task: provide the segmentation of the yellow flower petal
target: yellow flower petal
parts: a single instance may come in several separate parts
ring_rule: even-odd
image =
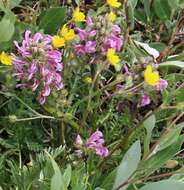
[[[64,38],[61,37],[57,35],[53,36],[53,38],[52,43],[54,48],[59,48],[65,46],[65,42]]]
[[[108,48],[107,54],[107,58],[110,64],[114,66],[118,64],[119,64],[120,60],[119,56],[115,54],[115,49],[111,48],[109,50]]]
[[[144,74],[144,78],[146,83],[152,86],[153,86],[157,85],[160,79],[159,73],[156,71],[154,71],[153,73],[152,68],[149,64],[149,66],[147,66],[145,71]]]
[[[119,8],[121,5],[120,1],[119,3],[118,0],[107,0],[107,4],[112,7],[115,8]]]
[[[73,29],[68,29],[66,25],[66,23],[62,28],[60,32],[61,36],[67,41],[70,41],[74,39],[75,37],[75,33]]]
[[[9,55],[4,52],[3,51],[0,55],[0,60],[2,64],[8,65],[12,65],[12,56]]]
[[[81,22],[85,21],[85,14],[79,10],[78,6],[73,13],[73,18],[74,22]]]
[[[109,20],[112,22],[114,22],[115,21],[117,17],[115,13],[111,11],[108,16],[109,16]]]

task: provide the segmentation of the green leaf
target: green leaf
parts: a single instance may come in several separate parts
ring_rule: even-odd
[[[59,167],[55,161],[49,154],[50,153],[46,153],[49,155],[49,158],[52,164],[54,170],[54,174],[51,179],[51,188],[49,189],[54,190],[67,190],[67,189],[64,178],[62,175]]]
[[[100,186],[106,189],[112,189],[112,188],[116,174],[117,170],[115,168],[113,171],[109,173],[107,177],[103,180]]]
[[[184,183],[182,181],[172,180],[164,180],[162,181],[150,183],[142,187],[140,190],[183,190],[184,188]]]
[[[179,151],[184,140],[184,136],[183,135],[179,137],[177,141],[168,147],[158,152],[152,156],[147,160],[143,163],[140,169],[144,171],[144,175],[147,176],[151,174],[158,169],[164,165],[167,160],[172,159],[175,154]]]
[[[184,68],[184,62],[180,61],[168,61],[164,62],[160,64],[159,63],[159,67],[163,67],[168,66],[166,67],[170,66],[171,67],[175,67]]]
[[[131,27],[133,28],[134,24],[134,10],[137,4],[138,0],[128,0],[128,5],[127,3],[128,9],[129,19],[131,23]]]
[[[167,0],[154,0],[153,2],[154,10],[157,16],[163,21],[169,20],[171,15],[171,9],[169,5]]]
[[[184,0],[179,0],[179,4],[180,8],[184,8]]]
[[[149,151],[149,147],[151,139],[152,131],[155,126],[156,120],[155,115],[151,115],[150,117],[143,122],[143,126],[145,127],[147,135],[146,133],[146,136],[144,142],[144,155],[147,155]]]
[[[184,125],[184,123],[182,123],[173,127],[176,127],[174,128],[170,128],[167,133],[163,138],[159,144],[157,146],[154,151],[157,152],[162,150],[166,148],[178,140],[180,134],[182,129],[183,129]]]
[[[0,42],[5,42],[9,41],[12,37],[14,33],[14,25],[9,19],[3,18],[0,23]]]
[[[10,9],[12,9],[18,6],[20,5],[18,4],[20,4],[22,0],[10,0]]]
[[[72,170],[71,165],[68,165],[63,175],[65,181],[66,187],[68,187],[70,183],[72,172]]]
[[[148,0],[143,0],[144,9],[147,17],[148,22],[150,19],[150,2],[152,1]]]
[[[134,10],[138,2],[138,0],[128,0],[128,5],[131,5]]]
[[[124,157],[117,170],[117,172],[115,182],[113,188],[114,189],[115,189],[127,180],[136,170],[138,166],[139,162],[141,158],[141,148],[140,141],[136,141],[129,149],[126,153]],[[126,186],[121,188],[118,190],[122,190],[126,188]]]
[[[40,20],[39,27],[42,29],[44,29],[44,32],[48,34],[52,34],[57,32],[57,31],[61,26],[64,22],[65,14],[65,8],[59,7],[57,8],[51,8],[44,12],[40,15]]]
[[[181,0],[168,0],[169,6],[173,9],[175,9],[179,7],[179,1]]]

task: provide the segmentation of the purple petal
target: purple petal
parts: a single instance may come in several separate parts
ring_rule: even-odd
[[[51,91],[50,86],[46,85],[45,87],[44,85],[44,88],[42,92],[42,96],[46,97],[50,95]]]
[[[143,95],[141,101],[141,107],[143,107],[150,104],[151,101],[148,95]]]
[[[156,86],[156,90],[158,91],[162,91],[167,88],[168,84],[168,82],[166,80],[162,79],[161,78]]]

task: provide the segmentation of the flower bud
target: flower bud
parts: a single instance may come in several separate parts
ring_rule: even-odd
[[[16,115],[9,115],[9,119],[10,123],[14,123],[18,120],[17,119]]]

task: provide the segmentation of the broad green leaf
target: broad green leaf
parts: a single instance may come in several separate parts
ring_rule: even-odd
[[[113,188],[114,189],[115,189],[127,180],[136,170],[140,161],[141,157],[141,148],[140,141],[136,141],[129,149],[126,153],[117,170],[117,172],[115,182]],[[126,188],[127,187],[123,187],[118,190],[122,190]]]
[[[96,188],[94,189],[96,190],[106,190],[103,188],[98,187]]]
[[[65,13],[65,8],[59,7],[57,8],[51,8],[47,10],[40,15],[40,20],[39,27],[44,30],[45,33],[50,34],[56,33],[59,28],[60,28],[63,23],[64,25]]]
[[[157,182],[149,183],[141,188],[140,190],[183,190],[184,188],[184,182],[177,180],[165,180]]]
[[[174,143],[168,147],[158,152],[152,156],[147,160],[144,162],[140,168],[140,170],[142,170],[144,171],[144,175],[147,176],[151,174],[158,169],[164,165],[167,160],[172,159],[175,154],[180,150],[181,146],[184,141],[184,137],[183,135],[178,138],[177,142]]]
[[[72,169],[70,165],[68,165],[63,175],[65,181],[66,187],[68,187],[70,183],[72,173]]]
[[[160,52],[164,51],[166,49],[167,45],[161,42],[155,42],[148,44],[151,45],[149,46],[155,49]]]
[[[174,128],[170,128],[167,134],[163,137],[161,141],[157,146],[154,151],[157,152],[162,150],[166,148],[178,140],[180,134],[182,129],[183,129],[184,125],[184,123],[182,123],[173,127],[176,127]]]
[[[51,179],[51,186],[50,190],[67,190],[67,189],[64,178],[62,175],[59,167],[53,158],[49,155],[49,159],[50,159],[54,170],[54,174]]]
[[[154,10],[157,16],[163,21],[169,20],[171,15],[171,9],[169,5],[167,0],[154,0],[153,2]]]
[[[5,42],[9,41],[12,37],[14,33],[14,25],[9,19],[3,18],[0,23],[0,42]]]
[[[155,115],[151,115],[150,117],[146,119],[143,123],[144,128],[145,126],[146,132],[147,133],[144,141],[144,155],[147,155],[149,151],[149,147],[151,139],[152,131],[155,126],[156,120]]]
[[[182,61],[167,61],[165,62],[164,62],[160,64],[159,63],[159,67],[163,67],[167,66],[174,67],[184,68],[184,62]]]

